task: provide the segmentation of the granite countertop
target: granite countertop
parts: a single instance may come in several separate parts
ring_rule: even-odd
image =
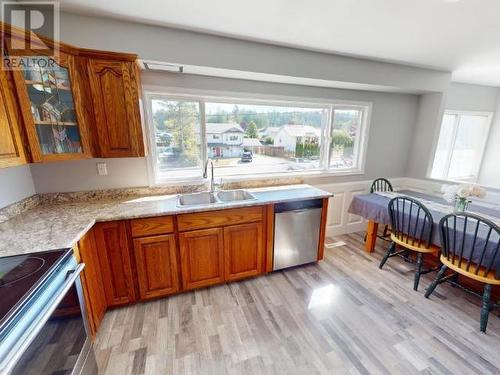
[[[255,196],[256,200],[212,204],[181,207],[177,206],[177,195],[150,196],[134,198],[121,198],[93,201],[81,201],[47,204],[36,207],[18,215],[0,224],[0,257],[61,248],[71,247],[97,222],[167,215],[252,206],[299,200],[329,197],[333,194],[308,185],[289,185],[286,186],[246,189]]]

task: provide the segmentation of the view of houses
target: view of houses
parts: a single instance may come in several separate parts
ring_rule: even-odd
[[[245,150],[258,154],[271,154],[274,156],[295,156],[301,157],[306,155],[300,150],[311,149],[311,154],[319,154],[319,148],[320,130],[309,125],[305,125],[287,124],[280,127],[270,127],[258,132],[255,138],[249,138],[247,134],[240,124],[233,123],[206,123],[206,130],[208,157],[212,158],[239,158]]]
[[[273,172],[315,168],[319,167],[321,128],[326,118],[323,109],[305,108],[288,108],[260,105],[232,105],[221,103],[205,103],[206,120],[205,127],[205,139],[201,139],[200,104],[196,102],[182,101],[158,101],[153,102],[153,117],[156,129],[156,140],[160,167],[164,170],[199,166],[203,147],[206,147],[206,155],[215,162],[217,167],[233,168],[257,168],[259,172],[266,171]],[[334,124],[330,147],[330,158],[338,168],[351,167],[354,142],[360,119],[360,110],[335,110]]]

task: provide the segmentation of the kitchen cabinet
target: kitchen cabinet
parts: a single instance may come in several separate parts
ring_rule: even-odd
[[[177,215],[177,225],[180,231],[184,231],[179,234],[183,285],[184,289],[189,289],[211,285],[257,275],[263,273],[264,255],[264,245],[263,224],[265,216],[265,207],[250,207]]]
[[[230,226],[224,228],[224,265],[225,281],[229,281],[258,275],[262,273],[263,265],[263,229],[262,223],[252,223]]]
[[[197,230],[181,233],[179,235],[182,280],[183,288],[186,290],[217,284],[224,282],[224,253],[223,228],[212,228],[210,229]]]
[[[86,305],[89,324],[92,335],[96,333],[107,309],[106,296],[104,290],[103,278],[100,267],[98,253],[95,241],[94,233],[91,229],[78,243],[78,250],[81,262],[86,263],[81,277]]]
[[[139,105],[139,79],[135,62],[125,61],[109,60],[90,58],[88,62],[88,72],[95,119],[96,134],[100,157],[130,157],[145,156]]]
[[[245,208],[241,208],[212,211],[201,212],[177,215],[177,220],[179,231],[183,231],[217,227],[221,227],[251,222],[257,222],[262,221],[264,216],[263,207],[249,207]]]
[[[26,57],[36,57],[37,65],[31,64],[27,70],[13,70],[14,87],[9,91],[5,82],[6,72],[2,72],[0,85],[1,93],[0,154],[0,167],[22,164],[28,159],[33,162],[43,162],[81,159],[95,157],[132,157],[145,156],[145,152],[140,105],[140,76],[137,64],[137,55],[79,48],[39,36],[40,42],[29,41],[29,46],[48,46],[56,48],[59,52],[55,61],[50,57],[40,56],[45,52],[35,49],[20,52]],[[7,50],[11,50],[29,36],[22,30],[10,26],[2,36]],[[22,122],[21,136],[25,136],[29,147],[21,147],[25,140],[15,133],[21,122],[15,120],[16,109],[11,107],[19,106],[19,118]],[[5,96],[6,89],[10,94]]]
[[[177,263],[175,234],[163,235],[138,238],[134,239],[134,249],[137,271],[140,297],[142,300],[164,296],[177,292],[179,289],[179,279]]]
[[[33,162],[42,162],[89,158],[92,156],[92,152],[87,120],[82,109],[85,105],[83,101],[79,83],[82,78],[76,68],[74,56],[66,53],[60,52],[57,62],[45,58],[46,64],[39,63],[35,68],[13,71],[17,94]]]
[[[112,221],[114,222],[97,223],[94,229],[95,237],[98,253],[100,268],[103,279],[104,290],[108,306],[117,306],[132,303],[136,301],[135,287],[134,285],[127,228],[127,221]]]
[[[27,161],[20,130],[21,126],[17,105],[13,93],[12,81],[10,79],[10,73],[4,70],[0,70],[0,168],[5,167],[9,167],[23,164]]]

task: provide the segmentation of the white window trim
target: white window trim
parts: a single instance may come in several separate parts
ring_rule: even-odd
[[[427,174],[427,178],[437,181],[443,181],[455,183],[477,183],[483,164],[486,152],[486,147],[491,130],[491,126],[494,114],[493,112],[485,111],[450,110],[444,110],[441,119],[435,141],[434,154]],[[439,138],[441,134],[441,130],[443,123],[443,119],[445,115],[456,115],[458,123],[461,115],[483,116],[487,117],[487,125],[484,137],[482,141],[481,148],[482,151],[479,162],[474,175],[470,176],[470,179],[451,179],[447,178],[445,179],[432,177],[432,172],[436,156],[438,143],[439,143]],[[452,153],[449,154],[446,163],[448,172],[449,174],[449,165],[451,162]],[[458,126],[455,126],[453,130],[453,143],[455,142]]]
[[[320,151],[320,159],[321,163],[319,169],[278,173],[270,173],[223,176],[224,181],[232,182],[254,180],[263,180],[269,178],[317,177],[334,176],[360,175],[365,173],[365,169],[373,103],[361,101],[339,100],[326,101],[322,99],[268,95],[261,95],[257,98],[243,93],[212,91],[201,91],[197,90],[150,86],[143,88],[143,100],[146,116],[145,133],[148,138],[148,143],[150,151],[147,157],[149,186],[157,186],[195,184],[203,184],[207,180],[199,177],[175,178],[158,178],[156,149],[154,133],[152,127],[153,121],[151,101],[156,97],[167,97],[173,100],[179,100],[196,101],[200,103],[200,133],[202,145],[206,144],[205,102],[224,102],[232,104],[279,105],[294,106],[305,108],[329,108],[329,113],[326,124],[322,128],[323,145]],[[363,107],[363,117],[361,123],[360,138],[358,142],[359,151],[357,155],[357,168],[341,170],[328,169],[330,153],[331,130],[333,126],[333,110],[357,109]],[[204,162],[207,157],[206,147],[201,147],[201,157]]]

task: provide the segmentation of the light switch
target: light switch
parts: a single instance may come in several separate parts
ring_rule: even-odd
[[[107,168],[107,164],[104,162],[100,162],[98,163],[97,164],[97,174],[100,176],[104,176],[108,174]]]

